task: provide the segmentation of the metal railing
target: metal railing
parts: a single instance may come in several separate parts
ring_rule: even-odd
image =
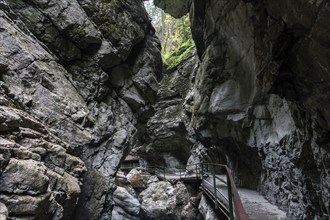
[[[201,163],[201,170],[203,178],[202,184],[202,188],[206,193],[210,193],[213,198],[215,204],[215,208],[219,208],[227,217],[228,219],[233,220],[246,220],[248,219],[239,196],[231,171],[227,166],[222,164],[208,163]],[[210,187],[211,186],[214,188],[210,189]]]
[[[213,163],[197,163],[181,167],[169,168],[158,166],[143,167],[147,171],[158,176],[159,178],[173,180],[201,180],[201,189],[213,200],[216,209],[219,208],[222,213],[226,215],[228,219],[233,220],[246,220],[248,219],[239,196],[231,171],[226,165]]]

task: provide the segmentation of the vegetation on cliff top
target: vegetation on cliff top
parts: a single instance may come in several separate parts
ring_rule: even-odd
[[[150,0],[145,2],[146,8],[152,20],[152,23],[161,42],[162,48],[162,54],[163,62],[166,68],[172,68],[178,65],[183,58],[195,47],[192,37],[190,29],[190,25],[189,16],[187,15],[179,19],[176,19],[167,14],[162,10],[158,8],[154,5],[152,0]]]

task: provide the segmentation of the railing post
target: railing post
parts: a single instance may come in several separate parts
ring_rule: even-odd
[[[202,179],[203,179],[203,175],[204,169],[203,171],[204,166],[203,168],[203,163],[201,163],[201,170],[200,174]]]
[[[215,203],[215,209],[217,209],[217,196],[216,185],[215,170],[215,164],[213,164],[213,176],[214,190],[214,197],[215,201],[214,199]]]
[[[166,168],[164,166],[163,170],[164,168],[164,179],[165,181],[165,176]]]
[[[229,176],[228,169],[227,171],[227,181],[228,197],[229,206],[230,218],[232,220],[234,220],[233,202],[232,197],[233,194],[232,193],[231,182]]]
[[[198,167],[197,163],[195,166],[196,172],[196,178],[198,178],[198,169],[197,165]]]
[[[180,180],[181,178],[181,168],[179,168],[180,176]]]

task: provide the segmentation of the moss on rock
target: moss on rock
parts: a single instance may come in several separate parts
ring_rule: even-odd
[[[171,54],[167,54],[163,55],[163,62],[169,70],[170,69],[176,67],[183,59],[185,57],[191,52],[191,50],[195,48],[195,45],[192,39],[189,39],[176,50]]]

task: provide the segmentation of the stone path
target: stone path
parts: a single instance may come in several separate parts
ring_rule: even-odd
[[[245,210],[249,218],[249,220],[286,220],[288,219],[285,212],[281,210],[276,206],[271,204],[261,195],[256,191],[252,190],[239,188],[238,191]]]

